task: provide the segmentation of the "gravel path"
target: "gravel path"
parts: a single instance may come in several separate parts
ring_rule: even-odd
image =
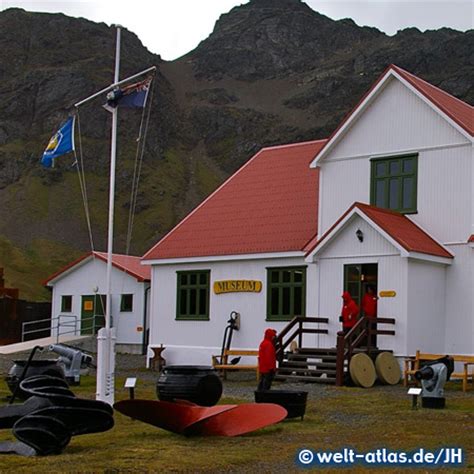
[[[146,360],[144,355],[126,354],[117,354],[116,359],[116,375],[123,377],[137,377],[139,381],[144,381],[147,383],[155,383],[159,376],[158,372],[145,369]],[[224,382],[224,388],[223,397],[228,398],[236,398],[249,401],[254,401],[254,392],[257,384],[254,371],[228,373],[227,378]],[[333,387],[324,384],[304,383],[287,383],[275,382],[273,388],[278,389],[279,385],[286,390],[303,390],[309,392],[310,397],[315,396],[319,399],[330,394]],[[0,355],[0,376],[5,378],[15,359],[27,359],[29,355],[29,351],[24,352],[11,355]],[[35,353],[35,359],[55,359],[57,354],[47,351]],[[94,375],[95,370],[91,369],[89,374]]]
[[[139,381],[144,381],[148,384],[151,383],[155,384],[159,375],[158,371],[147,370],[145,356],[132,354],[117,354],[116,359],[116,375],[120,377],[137,377]],[[228,373],[227,380],[223,381],[224,388],[223,397],[228,398],[236,398],[248,401],[254,401],[254,392],[257,384],[254,371],[237,372]],[[332,385],[316,383],[287,383],[275,382],[272,387],[273,389],[298,390],[307,391],[310,398],[315,398],[319,399],[330,396],[334,396],[338,389]],[[29,355],[29,351],[21,353],[17,353],[12,355],[0,355],[0,377],[5,378],[15,359],[26,359]],[[386,391],[391,393],[398,392],[401,394],[406,393],[406,388],[400,385],[394,387],[390,386],[378,385],[373,388],[380,391]],[[57,354],[47,351],[35,353],[35,359],[55,359]],[[95,371],[91,369],[90,374],[95,376]]]

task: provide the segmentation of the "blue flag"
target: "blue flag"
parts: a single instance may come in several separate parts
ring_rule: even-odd
[[[143,108],[145,107],[151,81],[151,79],[145,79],[147,80],[132,84],[122,89],[115,89],[107,94],[107,102],[104,106],[107,110],[112,111],[115,107],[136,108]]]
[[[74,127],[75,117],[70,117],[66,123],[62,125],[62,126],[50,140],[44,152],[41,162],[45,167],[52,167],[54,159],[62,155],[75,150],[74,143]]]

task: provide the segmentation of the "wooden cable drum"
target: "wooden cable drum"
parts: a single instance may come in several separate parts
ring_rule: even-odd
[[[356,385],[361,387],[368,388],[372,387],[376,379],[376,374],[374,364],[370,357],[364,353],[360,353],[352,356],[349,366],[349,370],[351,377],[353,381]]]
[[[400,366],[398,362],[391,352],[381,352],[377,357],[375,361],[375,366],[377,375],[382,383],[390,385],[394,385],[398,384],[401,378],[401,373]]]

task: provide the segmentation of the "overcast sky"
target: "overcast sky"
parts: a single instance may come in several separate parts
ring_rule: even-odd
[[[171,60],[181,56],[194,48],[211,33],[216,20],[235,6],[247,3],[247,0],[101,0],[44,1],[40,0],[0,0],[0,9],[19,7],[30,11],[53,12],[61,12],[70,16],[83,17],[96,22],[117,23],[136,33],[143,43],[151,52],[159,54],[166,60]],[[308,0],[304,0],[311,8],[334,19],[351,18],[359,25],[374,26],[390,35],[395,34],[397,30],[414,26],[423,31],[427,29],[437,29],[444,26],[464,31],[473,28],[473,0]]]

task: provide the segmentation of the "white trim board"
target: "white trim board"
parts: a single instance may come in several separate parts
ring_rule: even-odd
[[[300,257],[304,259],[305,253],[301,251],[294,251],[290,252],[261,253],[251,254],[213,256],[191,257],[160,259],[146,260],[141,262],[142,265],[159,265],[184,264],[213,262],[226,261],[237,261],[270,259],[281,258],[296,258]]]

